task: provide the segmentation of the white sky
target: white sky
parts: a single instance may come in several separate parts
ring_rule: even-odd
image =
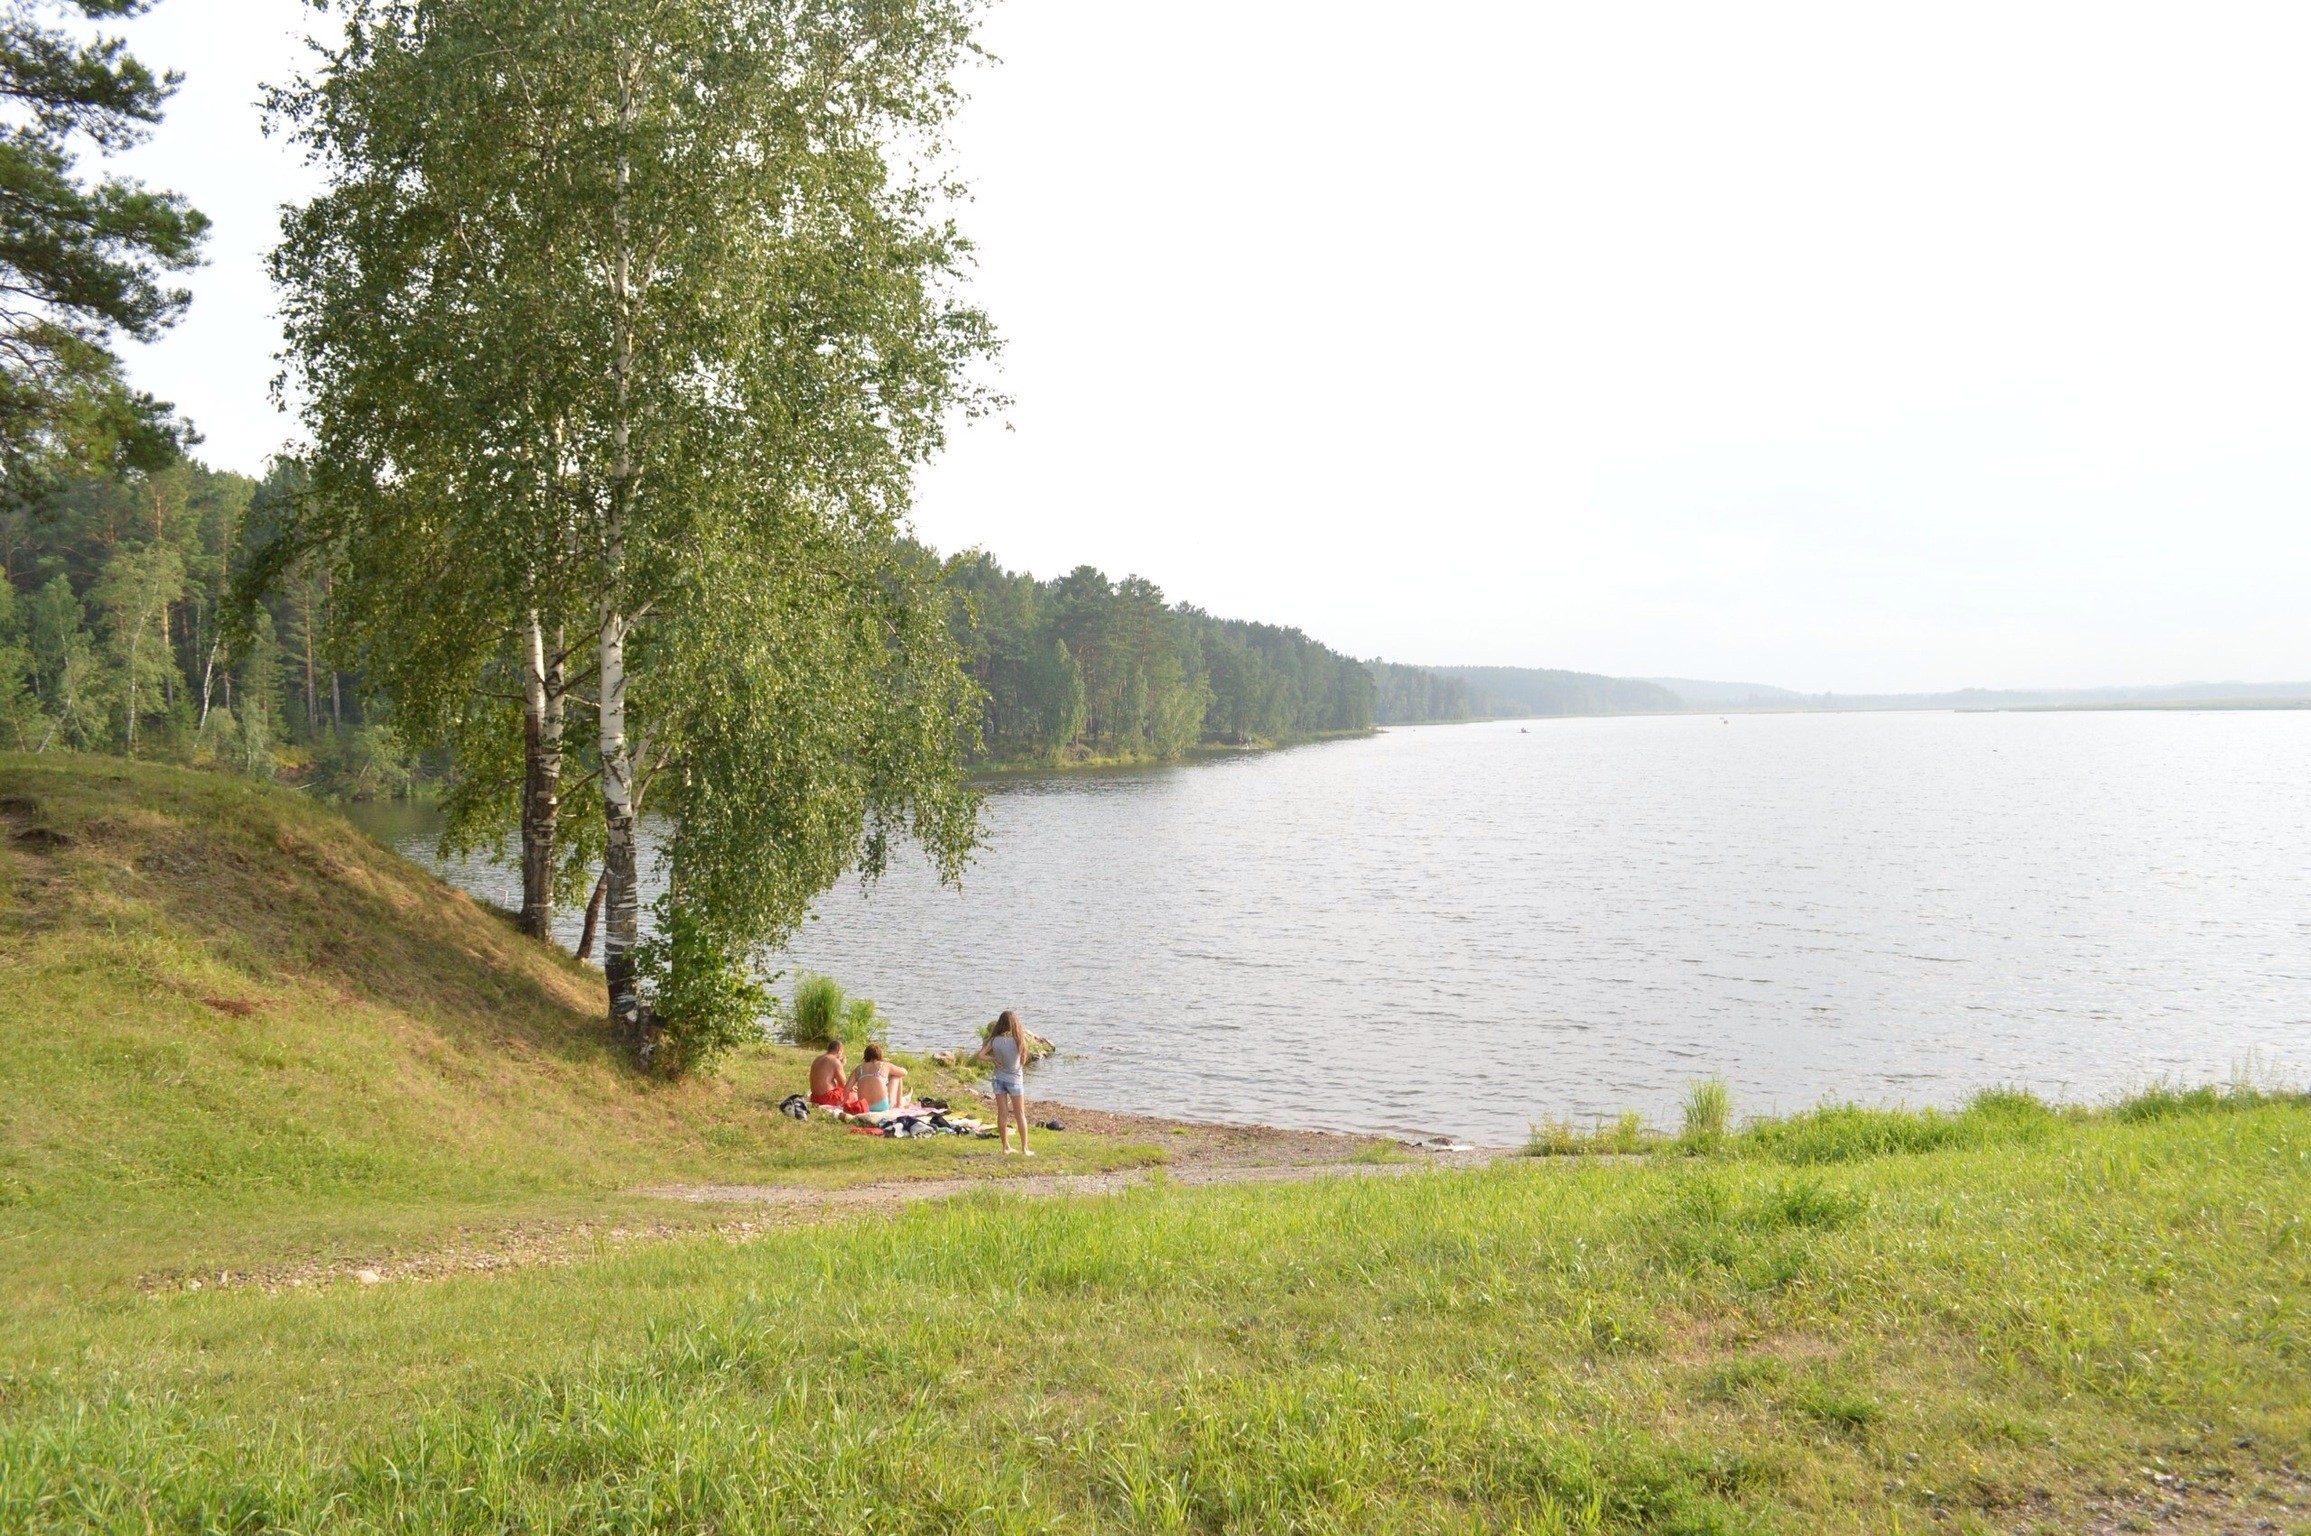
[[[1003,0],[959,137],[984,301],[1007,338],[1008,422],[969,426],[922,484],[917,527],[943,549],[976,544],[1047,576],[1083,561],[1145,576],[1217,613],[1291,623],[1358,655],[1728,678],[1847,690],[2311,677],[2311,9],[2296,5],[1572,5],[1513,0]],[[304,173],[257,132],[256,88],[296,65],[297,0],[168,0],[132,30],[145,57],[189,74],[171,121],[134,169],[189,194],[218,224],[191,318],[134,369],[206,430],[211,461],[253,471],[290,430],[264,397],[277,338],[260,259]]]

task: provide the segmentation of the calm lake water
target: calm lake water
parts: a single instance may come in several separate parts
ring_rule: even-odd
[[[1064,1048],[1030,1090],[1080,1104],[1216,1119],[1520,1141],[1533,1120],[1638,1110],[1669,1124],[1685,1083],[1716,1072],[1733,1086],[1737,1113],[1796,1109],[1826,1100],[1945,1105],[1995,1083],[2086,1101],[2164,1078],[2225,1079],[2243,1064],[2297,1082],[2311,1069],[2311,712],[1775,715],[1557,720],[1386,731],[1377,737],[1160,769],[1009,780],[988,796],[988,845],[958,894],[911,862],[865,896],[853,882],[827,895],[784,964],[829,972],[880,1003],[901,1046],[957,1045],[1005,1005]],[[403,851],[431,860],[422,816],[388,812],[371,825]],[[447,871],[478,893],[509,900],[511,877],[487,866]]]

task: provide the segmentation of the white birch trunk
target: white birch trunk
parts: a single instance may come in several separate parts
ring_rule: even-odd
[[[201,696],[201,704],[197,730],[204,730],[210,713],[216,664],[221,647],[221,634],[213,640],[204,668]]]
[[[635,1050],[637,1062],[646,1069],[654,1063],[656,1031],[641,1002],[634,958],[639,939],[639,901],[632,754],[626,731],[627,683],[625,644],[628,623],[623,597],[626,519],[636,479],[629,414],[634,356],[632,238],[627,203],[631,182],[630,158],[622,144],[616,170],[611,281],[615,315],[613,448],[604,549],[598,659],[600,779],[605,821],[603,953],[612,1028]],[[620,126],[630,130],[637,116],[630,75],[621,73]]]
[[[131,632],[127,670],[127,692],[126,753],[133,759],[136,753],[138,702],[137,683],[142,631],[145,626],[144,614],[139,612],[136,623]]]
[[[523,932],[538,938],[551,938],[553,913],[553,885],[557,846],[563,701],[561,639],[557,631],[551,656],[538,613],[528,614],[524,663],[524,724],[525,772],[521,819],[523,899],[520,922]]]
[[[633,794],[633,763],[626,731],[625,620],[614,602],[604,601],[599,646],[600,726],[600,773],[605,821],[603,954],[612,1027],[636,1049],[638,1060],[647,1067],[654,1044],[645,1026],[633,960],[639,937],[638,875]],[[612,561],[621,557],[613,529]]]

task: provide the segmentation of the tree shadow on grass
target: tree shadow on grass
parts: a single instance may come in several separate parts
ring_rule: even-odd
[[[406,1014],[461,1050],[527,1051],[578,1064],[624,1065],[608,1034],[597,972],[518,932],[510,920],[377,844],[338,815],[286,792],[227,776],[95,758],[0,756],[0,798],[13,864],[32,867],[45,905],[70,900],[132,920],[141,904],[166,932],[198,941],[218,961],[260,983],[299,981]]]

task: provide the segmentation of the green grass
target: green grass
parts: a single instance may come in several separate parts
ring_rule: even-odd
[[[2058,1122],[2043,1139],[1797,1168],[1758,1160],[1667,1159],[1608,1165],[1511,1161],[1489,1171],[1029,1202],[991,1192],[877,1225],[803,1229],[750,1242],[681,1240],[559,1271],[290,1295],[202,1294],[47,1309],[12,1328],[0,1405],[0,1529],[154,1529],[1455,1530],[2075,1529],[2097,1490],[2140,1487],[2151,1460],[2245,1492],[2302,1450],[2311,1422],[2311,1112],[2291,1103],[2141,1121]]]
[[[662,1182],[838,1182],[1017,1170],[990,1145],[944,1138],[886,1143],[821,1120],[799,1125],[775,1113],[778,1099],[805,1085],[809,1052],[772,1046],[745,1052],[716,1075],[670,1084],[627,1071],[600,1025],[600,974],[518,934],[508,921],[376,845],[328,809],[229,777],[108,760],[0,757],[0,1305],[170,1273],[247,1269],[330,1254],[359,1256],[423,1245],[446,1233],[576,1220],[691,1220],[698,1214],[621,1193]],[[1037,1172],[1161,1161],[1162,1151],[1070,1137],[1038,1158]],[[928,1090],[939,1074],[911,1061]]]
[[[805,1057],[767,1051],[708,1083],[654,1084],[623,1073],[595,1041],[591,979],[308,807],[219,778],[2,759],[1,1134],[0,1531],[730,1531],[2070,1531],[2151,1514],[2149,1469],[2221,1491],[2230,1524],[2305,1529],[2300,1468],[2311,1420],[2311,1099],[2167,1088],[2091,1114],[1998,1094],[1949,1115],[1832,1109],[1727,1131],[1709,1154],[1506,1160],[1490,1169],[1027,1199],[996,1184],[892,1217],[590,1248],[571,1264],[445,1279],[261,1290],[138,1283],[229,1251],[301,1256],[516,1219],[644,1210],[616,1192],[655,1177],[851,1178],[921,1167],[942,1148],[825,1134],[761,1112]],[[12,839],[40,827],[72,839],[51,852]],[[1595,1140],[1674,1147],[1637,1126]]]
[[[1647,1154],[1747,1158],[1801,1165],[1838,1163],[1885,1156],[1997,1145],[2031,1145],[2061,1125],[2102,1119],[2129,1124],[2177,1116],[2240,1111],[2272,1104],[2311,1105],[2311,1093],[2259,1088],[2247,1081],[2187,1088],[2162,1083],[2102,1107],[2050,1105],[2019,1089],[1984,1089],[1955,1111],[1830,1104],[1784,1117],[1759,1117],[1730,1132],[1731,1098],[1720,1079],[1692,1083],[1684,1100],[1681,1132],[1673,1138],[1647,1127],[1635,1111],[1625,1111],[1609,1126],[1601,1120],[1586,1131],[1559,1119],[1535,1125],[1522,1153],[1537,1157]]]

